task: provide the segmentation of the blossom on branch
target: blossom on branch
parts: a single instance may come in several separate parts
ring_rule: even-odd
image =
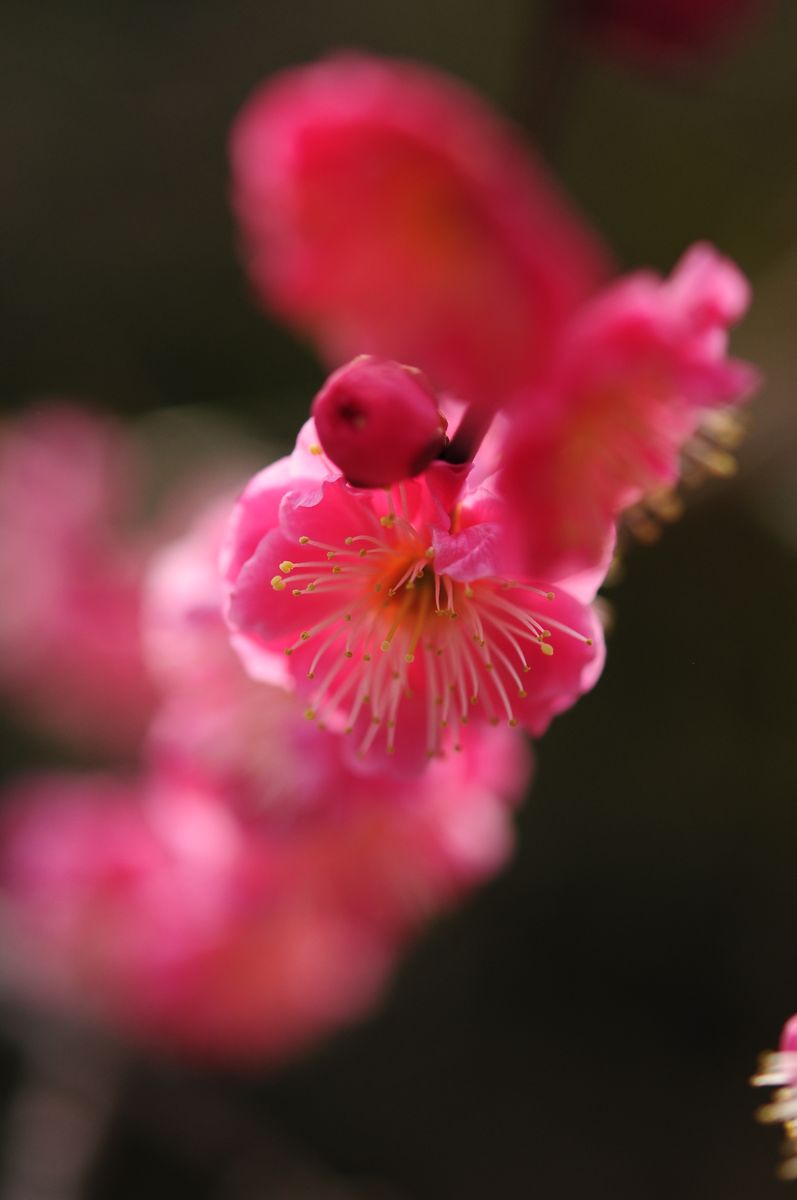
[[[599,623],[589,604],[600,580],[514,575],[505,536],[509,512],[496,494],[490,459],[498,447],[491,443],[468,465],[435,462],[423,474],[387,489],[353,488],[320,452],[311,421],[304,429],[293,455],[263,470],[246,488],[234,512],[224,556],[231,593],[229,622],[252,673],[270,678],[287,668],[311,720],[347,737],[353,762],[363,770],[421,772],[428,761],[462,749],[474,729],[485,723],[521,726],[537,734],[596,682],[603,663],[603,641]]]

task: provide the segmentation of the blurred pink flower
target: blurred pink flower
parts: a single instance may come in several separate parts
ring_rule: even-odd
[[[245,106],[232,131],[233,202],[242,228],[244,256],[255,288],[268,307],[312,336],[332,366],[364,352],[415,364],[428,373],[434,386],[493,409],[510,398],[547,361],[564,320],[595,288],[604,274],[604,249],[518,134],[479,98],[455,80],[417,64],[346,53],[269,80]]]
[[[132,488],[131,446],[114,424],[68,404],[49,403],[34,408],[0,426],[0,631],[0,689],[14,707],[49,730],[81,745],[115,752],[131,750],[141,738],[152,700],[142,658],[139,627],[140,579],[145,549],[121,532]]]
[[[105,776],[44,776],[20,782],[9,796],[0,850],[0,918],[3,936],[0,963],[5,988],[100,1022],[153,1046],[210,1060],[255,1062],[282,1057],[365,1010],[374,1001],[408,935],[425,919],[502,863],[511,845],[509,809],[526,780],[524,748],[504,730],[491,730],[464,762],[433,767],[413,794],[373,786],[348,794],[351,778],[340,765],[323,780],[330,803],[302,813],[300,795],[291,821],[282,795],[280,818],[274,821],[268,788],[289,789],[297,745],[274,745],[259,812],[245,820],[229,804],[230,796],[199,780],[196,762],[191,783],[170,772],[136,786]],[[276,732],[265,720],[263,736]]]
[[[664,67],[674,67],[698,62],[720,49],[750,26],[758,15],[772,6],[770,0],[575,0],[571,12],[584,31],[596,42],[622,57]]]
[[[532,574],[553,578],[601,565],[611,549],[610,529],[620,513],[656,487],[678,481],[681,450],[711,411],[738,404],[753,392],[759,379],[752,366],[727,357],[727,330],[745,313],[749,300],[749,285],[735,266],[702,243],[689,250],[667,281],[644,271],[620,279],[585,306],[572,321],[547,382],[513,418],[512,438],[508,438],[500,488],[514,512],[522,562]]]
[[[263,470],[248,486],[235,510],[224,554],[231,591],[230,621],[248,669],[263,678],[284,678],[286,662],[298,692],[306,698],[308,717],[337,732],[347,732],[352,761],[362,770],[417,772],[432,759],[467,745],[470,729],[484,722],[523,725],[537,734],[596,682],[604,657],[600,627],[589,605],[600,579],[581,579],[571,594],[567,579],[509,578],[504,543],[505,506],[494,494],[490,443],[469,467],[435,463],[422,475],[386,490],[352,489],[318,450],[311,422],[307,423],[293,455]]]
[[[224,808],[197,792],[183,796],[179,820],[165,820],[142,804],[140,795],[111,778],[51,776],[17,784],[3,846],[2,879],[5,966],[11,983],[31,991],[42,1002],[59,1004],[155,1045],[212,1059],[274,1057],[362,1009],[371,1001],[391,959],[385,938],[329,894],[324,880],[308,877],[300,849],[249,841]]]

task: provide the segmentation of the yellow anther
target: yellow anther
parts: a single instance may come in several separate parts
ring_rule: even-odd
[[[350,650],[346,650],[344,653],[344,657],[351,659],[353,656],[353,652]]]
[[[528,693],[523,689],[519,689],[518,694],[519,699],[523,699],[527,698]]]
[[[337,575],[342,574],[343,568],[339,566],[333,566],[330,573]]]
[[[345,545],[349,546],[353,544],[354,539],[353,536],[347,536],[344,540]]]
[[[299,596],[303,594],[303,593],[302,589],[297,588],[293,588],[295,589],[292,589],[292,595],[295,596]]]
[[[301,535],[298,540],[300,545],[306,545],[310,543],[310,538],[305,535]]]
[[[286,574],[290,573],[294,568],[295,564],[289,560],[283,560],[279,565],[280,571]]]
[[[285,583],[281,576],[277,575],[272,578],[271,583],[272,588],[276,591],[280,591],[285,589]]]
[[[316,714],[315,709],[309,708],[304,712],[305,718],[311,721],[315,720]]]
[[[309,453],[316,456],[319,456],[323,453],[321,445],[317,443],[311,443],[308,447]]]
[[[359,550],[359,557],[365,557],[368,553],[367,549],[364,548]]]
[[[366,662],[371,662],[373,657],[369,654],[364,654],[363,657],[363,661]]]
[[[721,450],[713,450],[704,453],[699,460],[708,470],[712,474],[721,478],[727,478],[735,474],[738,468],[737,462],[733,455]]]
[[[554,652],[553,646],[546,642],[540,642],[540,648],[541,652],[546,656],[552,656]]]
[[[514,717],[508,720],[509,727],[513,728],[518,726],[518,720]]]
[[[293,652],[293,648],[291,647],[286,647],[284,650],[284,654],[287,656],[291,656]]]
[[[426,549],[425,554],[425,558],[431,559],[434,557],[436,552],[434,547],[431,546]]]
[[[473,588],[468,585],[464,588],[464,593],[467,599],[471,599],[474,597],[475,593]]]
[[[308,671],[306,677],[311,680],[315,678],[315,673],[312,671]]]
[[[555,593],[551,591],[550,591],[546,593],[546,599],[550,601],[556,600],[555,599]]]
[[[589,638],[588,637],[585,641],[586,645],[591,647],[593,644],[593,639]]]
[[[391,643],[387,640],[384,640],[381,644],[381,651],[386,652],[390,650]]]
[[[327,559],[331,559],[335,557],[337,553],[336,551],[332,550],[328,551],[327,551],[326,555]]]
[[[415,654],[407,653],[405,655],[405,660],[409,665],[415,661]]]
[[[380,524],[384,527],[389,528],[394,525],[395,519],[392,514],[381,516],[380,520]]]
[[[300,637],[302,641],[306,641],[310,639],[311,635],[309,631],[301,631]]]

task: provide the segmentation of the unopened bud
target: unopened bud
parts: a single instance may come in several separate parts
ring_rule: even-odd
[[[385,487],[418,474],[441,453],[446,444],[446,421],[438,409],[438,400],[428,380],[414,368],[364,355],[355,359],[332,374],[314,400],[312,410],[319,438],[326,454],[352,485],[366,487]]]

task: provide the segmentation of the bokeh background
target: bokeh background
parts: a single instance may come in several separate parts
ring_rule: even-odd
[[[519,850],[509,870],[423,938],[374,1017],[278,1072],[241,1076],[140,1059],[128,1071],[86,1192],[99,1200],[169,1197],[250,1199],[543,1197],[547,1200],[751,1200],[783,1194],[773,1175],[778,1135],[755,1125],[748,1076],[797,1004],[797,531],[797,4],[783,0],[718,59],[686,74],[658,73],[586,49],[567,57],[566,76],[543,132],[546,155],[625,265],[668,269],[690,242],[706,237],[739,262],[755,284],[755,307],[733,344],[768,373],[736,480],[703,490],[657,548],[634,551],[610,600],[617,610],[607,669],[599,688],[553,727],[540,748],[538,778],[519,819]],[[272,71],[344,45],[416,57],[451,70],[511,112],[547,62],[542,7],[518,0],[438,0],[377,5],[356,1],[107,3],[6,0],[0,15],[0,305],[2,398],[11,408],[40,395],[75,397],[124,416],[164,443],[164,463],[208,451],[207,422],[229,421],[250,444],[290,442],[323,375],[311,352],[257,310],[239,267],[227,201],[226,134],[248,91]],[[9,725],[1,753],[4,770],[55,760],[54,751]],[[9,1017],[2,1026],[2,1112],[10,1115],[24,1062]],[[13,1119],[7,1115],[0,1134],[0,1173],[13,1154]]]

